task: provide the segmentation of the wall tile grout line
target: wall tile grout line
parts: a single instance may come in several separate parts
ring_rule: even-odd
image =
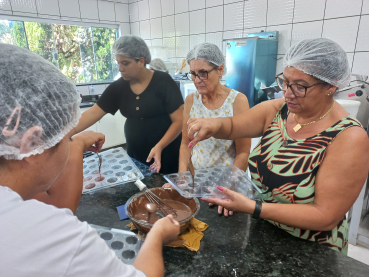
[[[361,20],[361,16],[364,2],[363,4],[363,1],[365,0],[362,0],[360,15],[360,16],[357,29],[357,33],[355,43],[354,49],[354,53],[351,66],[351,74],[353,69],[355,57],[356,51],[357,42],[360,28]]]
[[[294,4],[293,8],[292,19],[291,32],[290,47],[292,46],[293,34],[294,18],[295,12],[295,8],[296,4],[295,1],[297,0],[294,0]]]
[[[323,19],[322,26],[321,37],[323,37],[324,24],[325,16],[326,9],[327,5],[327,0],[325,0],[325,3],[323,15]]]

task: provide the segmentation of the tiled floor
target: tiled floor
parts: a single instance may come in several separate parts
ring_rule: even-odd
[[[359,261],[368,265],[369,265],[369,249],[363,247],[358,245],[354,246],[354,245],[349,244],[348,252],[348,256]]]

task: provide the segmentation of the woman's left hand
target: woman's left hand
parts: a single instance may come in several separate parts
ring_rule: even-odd
[[[229,210],[220,205],[218,205],[218,213],[221,214],[224,212],[224,216],[228,217],[229,214],[230,216],[233,215],[233,211],[231,210]],[[214,205],[213,203],[209,203],[209,206],[213,206]]]
[[[154,157],[154,163],[150,165],[151,168],[155,170],[156,170],[157,173],[159,173],[161,166],[161,155],[162,149],[158,146],[156,146],[152,148],[147,159],[147,162],[150,162]]]
[[[214,204],[221,206],[226,209],[235,212],[242,212],[252,214],[254,211],[256,202],[255,201],[250,199],[244,195],[222,187],[218,186],[217,188],[225,195],[229,197],[229,199],[209,198],[205,199],[201,198],[202,201]]]

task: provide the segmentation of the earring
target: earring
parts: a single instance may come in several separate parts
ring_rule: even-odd
[[[331,94],[331,92],[329,92],[328,91],[327,96],[330,96]]]

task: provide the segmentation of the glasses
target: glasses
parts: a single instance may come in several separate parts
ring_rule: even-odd
[[[214,68],[208,71],[202,70],[197,73],[199,74],[197,74],[194,72],[186,73],[187,78],[190,80],[195,81],[196,76],[197,77],[201,80],[207,80],[208,78],[208,74],[216,68],[214,66]]]
[[[288,84],[284,78],[283,77],[283,73],[279,73],[275,78],[278,85],[283,92],[286,92],[288,88],[290,88],[293,94],[297,97],[302,97],[302,98],[306,96],[307,89],[311,87],[315,86],[319,84],[323,84],[322,82],[318,82],[309,86],[305,86],[297,84]]]

